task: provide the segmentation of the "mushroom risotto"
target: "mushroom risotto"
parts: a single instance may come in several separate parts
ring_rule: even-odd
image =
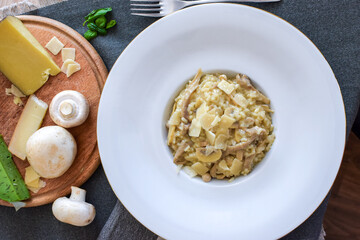
[[[168,131],[167,143],[172,150],[175,164],[182,166],[187,173],[192,176],[200,175],[206,183],[213,178],[231,180],[235,177],[249,174],[257,163],[261,161],[269,150],[275,138],[274,134],[271,115],[274,111],[270,109],[270,100],[254,87],[247,76],[243,74],[238,74],[232,79],[223,74],[203,74],[200,69],[194,78],[186,86],[175,99],[171,115],[167,123]]]

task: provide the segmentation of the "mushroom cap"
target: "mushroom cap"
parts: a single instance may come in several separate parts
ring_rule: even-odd
[[[26,147],[27,158],[30,164],[33,168],[41,177],[48,178],[55,178],[60,176],[68,170],[72,164],[75,158],[77,151],[77,146],[75,140],[71,134],[65,129],[61,127],[57,126],[48,126],[40,129],[30,136],[27,142]]]
[[[76,91],[70,90],[66,90],[57,94],[52,100],[50,104],[49,110],[50,116],[56,124],[65,128],[69,128],[78,126],[85,122],[89,114],[89,106],[88,102],[84,96],[80,93]]]
[[[208,149],[206,147],[202,148],[196,148],[196,156],[200,162],[206,162],[210,163],[215,162],[220,159],[222,155],[222,151],[219,149]]]

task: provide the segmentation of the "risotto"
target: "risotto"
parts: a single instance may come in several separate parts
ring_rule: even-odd
[[[243,74],[237,74],[234,78],[230,78],[223,74],[203,74],[200,69],[194,78],[186,86],[175,99],[170,118],[167,123],[168,133],[167,143],[173,152],[174,157],[173,161],[187,172],[191,176],[200,176],[205,182],[209,182],[212,178],[233,180],[237,176],[249,174],[257,164],[262,160],[274,141],[272,119],[271,115],[273,111],[270,107],[270,100],[254,87],[247,76]]]

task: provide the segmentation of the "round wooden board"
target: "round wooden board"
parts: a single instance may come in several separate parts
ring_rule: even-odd
[[[80,126],[68,129],[76,140],[78,148],[78,152],[73,164],[65,174],[55,179],[42,179],[46,182],[46,186],[37,193],[31,193],[31,198],[26,201],[26,207],[31,207],[43,205],[52,202],[57,198],[69,194],[71,186],[80,186],[92,175],[99,165],[100,159],[97,144],[96,130],[97,112],[102,89],[107,77],[108,72],[101,58],[91,44],[77,32],[71,28],[55,20],[37,16],[18,16],[43,47],[54,35],[67,47],[76,48],[76,57],[75,61],[81,64],[81,70],[77,72],[68,78],[62,72],[55,76],[50,76],[49,80],[34,94],[40,99],[44,101],[49,105],[53,97],[58,93],[64,90],[75,90],[83,94],[89,102],[90,106],[90,113],[88,119]],[[0,134],[2,134],[7,144],[9,144],[13,132],[24,107],[19,107],[13,103],[13,97],[5,95],[5,88],[11,87],[11,82],[0,73]],[[14,161],[23,177],[25,173],[25,169],[30,163],[13,156]],[[42,125],[43,126],[55,125],[47,112]],[[62,65],[62,60],[61,53],[55,56],[49,52],[52,57],[60,68]],[[0,200],[0,205],[11,206],[8,202]],[[27,98],[22,98],[25,105]]]

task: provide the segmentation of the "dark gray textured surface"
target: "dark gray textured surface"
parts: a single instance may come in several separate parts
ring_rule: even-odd
[[[343,94],[346,109],[347,121],[347,135],[350,130],[359,106],[360,82],[360,0],[284,0],[278,3],[250,4],[278,15],[292,24],[309,37],[321,51],[331,66],[337,78]],[[90,179],[82,187],[88,191],[87,201],[94,204],[97,211],[97,215],[93,223],[86,227],[75,227],[58,222],[51,213],[51,205],[27,209],[22,209],[16,213],[12,208],[0,207],[0,239],[96,239],[107,220],[111,216],[99,238],[104,239],[153,239],[157,237],[135,220],[124,208],[121,204],[117,204],[111,215],[117,199],[111,190],[101,166]],[[106,37],[99,37],[93,40],[92,43],[103,59],[109,70],[121,52],[134,37],[155,20],[155,19],[132,16],[129,13],[129,0],[123,0],[70,0],[69,2],[65,2],[32,12],[30,13],[55,19],[68,25],[82,34],[86,29],[82,25],[84,16],[93,9],[111,6],[113,10],[112,16],[118,21],[118,26],[110,31]],[[317,239],[321,228],[322,219],[326,208],[327,199],[311,217],[283,239]]]

